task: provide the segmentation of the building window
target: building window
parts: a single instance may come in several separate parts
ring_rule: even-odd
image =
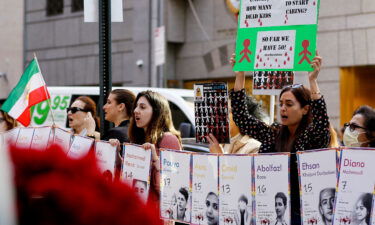
[[[47,0],[47,16],[52,16],[56,15],[61,14],[63,13],[64,3],[64,1],[62,0]]]
[[[74,12],[83,11],[83,0],[71,0],[71,12]]]

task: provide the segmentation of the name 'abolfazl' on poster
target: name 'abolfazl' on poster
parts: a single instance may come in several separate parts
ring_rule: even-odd
[[[255,204],[255,219],[256,224],[264,225],[279,224],[290,225],[290,207],[289,174],[289,165],[290,153],[281,153],[277,154],[265,154],[255,155],[254,158]]]

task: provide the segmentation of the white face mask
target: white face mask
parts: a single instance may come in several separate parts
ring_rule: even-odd
[[[350,147],[361,147],[362,144],[367,142],[359,142],[358,140],[358,136],[362,133],[360,133],[356,130],[352,131],[351,132],[349,127],[346,127],[345,132],[344,130],[343,141],[345,146]],[[366,132],[361,132],[364,133]]]

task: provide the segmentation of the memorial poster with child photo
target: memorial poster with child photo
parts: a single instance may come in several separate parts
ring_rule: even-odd
[[[115,172],[115,167],[117,152],[117,146],[112,146],[109,142],[101,141],[97,141],[95,144],[95,154],[98,164],[100,170],[104,177],[110,181],[114,180]]]
[[[220,204],[219,209],[219,225],[232,224],[250,224],[252,217],[252,201],[253,203],[252,194],[252,163],[253,157],[249,155],[221,155],[219,158],[219,200]]]
[[[290,187],[289,178],[289,167],[290,153],[280,153],[278,154],[267,154],[255,155],[254,158],[255,203],[255,216],[256,224],[264,225],[277,224],[275,223],[290,225],[290,198],[289,185]]]
[[[294,72],[290,71],[255,71],[253,75],[253,95],[279,95],[284,86],[293,85],[294,77]]]
[[[337,180],[337,153],[336,149],[330,149],[328,150],[316,150],[300,152],[297,153],[298,159],[299,180],[300,184],[301,204],[301,212],[303,224],[309,225],[320,224],[332,224],[333,216],[333,211],[336,188]]]
[[[161,168],[160,200],[161,217],[164,219],[190,223],[191,217],[191,190],[190,186],[191,182],[191,154],[186,152],[167,150],[163,150],[160,152]]]
[[[50,136],[53,135],[52,132],[52,127],[37,127],[35,129],[31,145],[31,148],[43,151],[46,150],[50,140]]]
[[[123,165],[122,169],[121,180],[131,186],[141,199],[145,202],[147,201],[149,192],[150,182],[151,157],[151,150],[146,150],[141,146],[126,144],[124,146]]]
[[[226,83],[201,83],[194,85],[195,101],[194,99],[195,111],[195,118],[196,138],[196,142],[201,143],[209,143],[207,137],[210,133],[215,136],[219,143],[229,143],[230,140],[229,133],[228,100],[228,92]]]
[[[375,166],[374,162],[375,154],[375,149],[368,150],[357,148],[352,149],[345,149],[341,150],[340,167],[338,185],[334,213],[335,211],[333,225],[356,224],[369,224],[372,207],[375,178]]]
[[[236,63],[233,70],[236,71],[312,71],[310,64],[315,55],[318,17],[319,6],[320,0],[241,0],[236,45]]]
[[[218,185],[218,156],[214,155],[206,154],[192,154],[192,161],[192,207],[191,224],[209,225],[210,224],[218,224],[219,218],[219,208]]]
[[[17,148],[21,148],[29,150],[31,145],[31,144],[35,129],[31,127],[24,127],[20,128],[19,134],[16,142],[16,146]]]

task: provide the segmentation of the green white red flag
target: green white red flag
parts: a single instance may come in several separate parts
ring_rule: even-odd
[[[31,119],[31,107],[34,105],[51,98],[47,90],[45,82],[42,75],[36,58],[34,58],[29,64],[26,69],[20,80],[16,86],[11,92],[6,100],[0,109],[6,112],[12,117],[25,126],[29,126]]]

